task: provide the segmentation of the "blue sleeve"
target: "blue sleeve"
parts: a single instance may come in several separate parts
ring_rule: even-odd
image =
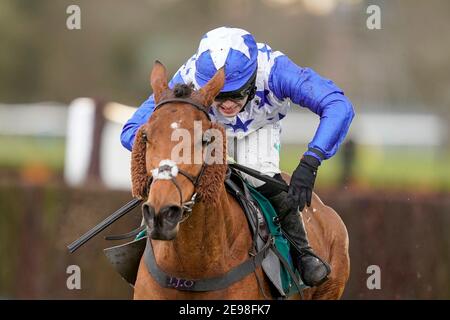
[[[147,122],[153,112],[155,104],[153,93],[136,111],[133,115],[125,124],[122,129],[121,135],[120,139],[123,146],[131,152],[134,141],[136,133],[141,126]],[[180,83],[184,83],[183,79],[178,71],[169,83],[169,87],[172,88],[175,84]]]
[[[304,155],[312,155],[320,161],[332,157],[337,151],[340,145],[344,139],[354,116],[354,110],[352,105],[348,98],[344,95],[343,91],[330,80],[322,77],[310,68],[303,68],[298,66],[290,60],[286,55],[277,57],[269,76],[269,88],[279,100],[283,100],[288,98],[295,103],[307,108],[316,114],[320,116],[320,123],[314,137],[308,146],[308,150]]]

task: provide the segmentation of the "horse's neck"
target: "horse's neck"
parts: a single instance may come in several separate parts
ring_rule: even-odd
[[[195,206],[191,216],[181,225],[175,240],[166,242],[158,241],[155,244],[155,252],[158,264],[168,272],[174,272],[181,276],[197,278],[222,274],[229,269],[230,261],[232,253],[236,250],[241,251],[240,246],[246,247],[245,241],[235,241],[242,238],[242,230],[246,222],[245,217],[236,206],[232,204],[224,188],[222,187],[217,204],[212,208],[211,204],[200,202]]]

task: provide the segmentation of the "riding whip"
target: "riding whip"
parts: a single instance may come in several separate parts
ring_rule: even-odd
[[[87,232],[78,239],[71,243],[67,247],[70,253],[74,252],[92,238],[109,226],[120,218],[128,213],[142,203],[143,200],[134,198],[112,214],[105,219]]]

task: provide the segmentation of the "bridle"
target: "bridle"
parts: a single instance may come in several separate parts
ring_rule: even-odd
[[[199,197],[199,196],[196,190],[199,183],[203,175],[207,165],[207,161],[203,161],[199,174],[195,177],[189,173],[177,167],[173,161],[169,160],[162,160],[157,168],[152,170],[152,176],[149,182],[148,189],[149,191],[152,181],[161,180],[169,180],[174,184],[178,191],[180,196],[180,205],[182,212],[182,217],[179,223],[181,223],[188,219],[192,213],[192,209]],[[170,99],[162,100],[155,106],[154,111],[169,103],[177,102],[188,104],[203,112],[207,117],[210,122],[211,120],[208,110],[205,106],[189,98],[172,98]],[[183,202],[183,194],[180,186],[176,178],[178,173],[187,178],[194,186],[194,192],[190,200]],[[211,138],[203,136],[203,140],[207,149],[211,142]],[[144,132],[143,138],[146,143],[147,137]]]
[[[271,250],[278,252],[274,245],[276,239],[270,234],[259,249],[257,244],[259,225],[259,217],[256,215],[253,245],[253,250],[249,253],[250,257],[243,262],[232,268],[222,275],[218,276],[200,279],[187,279],[179,278],[167,273],[158,266],[150,237],[146,237],[146,245],[144,250],[143,259],[148,271],[159,286],[178,290],[198,292],[214,291],[223,290],[252,273],[259,267],[261,267],[264,260]],[[163,179],[167,180],[171,180],[176,187],[180,195],[180,205],[182,209],[182,217],[179,223],[183,222],[190,217],[192,213],[192,209],[198,198],[196,189],[205,171],[207,164],[206,158],[199,173],[196,177],[178,168],[172,160],[161,160],[159,167],[152,170],[152,176],[153,180]],[[178,173],[186,177],[194,185],[194,192],[190,200],[183,203],[182,191],[176,179]],[[206,115],[209,121],[211,121],[208,111],[204,106],[188,98],[172,98],[160,102],[155,106],[155,110],[163,106],[168,103],[175,102],[187,103],[201,111]],[[301,295],[302,291],[300,284],[295,279],[295,274],[288,269]],[[203,139],[206,143],[206,149],[213,140],[208,136],[203,135]],[[259,288],[264,296],[267,297],[263,290],[258,275],[255,273]],[[279,254],[275,253],[280,259],[284,263],[283,257]],[[239,190],[240,199],[244,198],[242,193]],[[247,216],[248,221],[253,221],[248,214]]]

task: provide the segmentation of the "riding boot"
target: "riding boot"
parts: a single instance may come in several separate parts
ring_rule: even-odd
[[[315,254],[309,244],[301,213],[297,210],[293,210],[287,207],[285,203],[285,199],[287,196],[287,192],[283,192],[268,198],[278,215],[281,228],[285,236],[291,244],[291,251],[295,266],[299,271],[301,277],[306,286],[313,287],[321,284],[328,279],[327,278],[331,271],[331,269],[329,265]]]

